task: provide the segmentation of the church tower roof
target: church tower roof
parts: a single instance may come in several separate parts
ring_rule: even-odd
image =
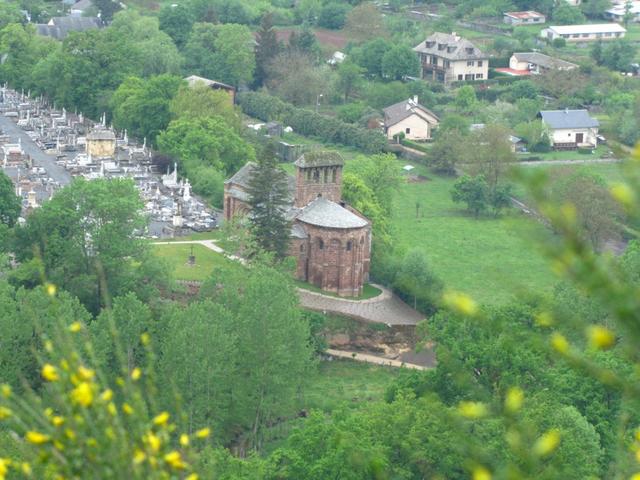
[[[344,165],[344,159],[338,152],[323,150],[314,151],[306,152],[295,161],[295,165],[300,168],[319,167],[340,166]]]

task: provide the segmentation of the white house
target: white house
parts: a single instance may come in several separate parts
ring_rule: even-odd
[[[561,37],[568,42],[584,42],[602,40],[611,40],[624,37],[626,33],[626,29],[617,23],[609,23],[605,24],[589,24],[579,25],[551,26],[544,29],[539,33],[541,37],[551,41]]]
[[[465,81],[486,80],[488,76],[488,65],[489,57],[469,41],[453,33],[449,34],[436,32],[412,49],[418,54],[421,65],[421,78],[447,83],[454,81]]]
[[[541,13],[534,11],[519,11],[515,12],[505,12],[503,15],[503,22],[507,24],[514,25],[519,25],[542,24],[546,22],[546,17]]]
[[[578,65],[561,59],[556,58],[537,52],[514,52],[510,59],[509,68],[515,71],[527,72],[531,74],[543,74],[550,70],[570,70],[578,68]]]
[[[416,95],[415,97],[395,104],[383,109],[384,115],[384,131],[388,139],[393,139],[394,136],[403,133],[407,139],[414,140],[430,140],[433,128],[437,126],[439,122],[439,118],[431,111],[418,103],[418,99]]]
[[[575,149],[581,147],[588,147],[595,148],[597,145],[597,138],[599,126],[598,120],[590,116],[587,110],[566,110],[539,111],[538,117],[542,119],[543,126],[547,130],[551,144],[554,149]]]
[[[624,18],[626,13],[626,3],[615,5],[611,8],[605,11],[604,16],[608,19],[617,22],[624,22]],[[631,20],[634,22],[640,22],[640,1],[631,1],[629,7],[629,12],[631,16]]]

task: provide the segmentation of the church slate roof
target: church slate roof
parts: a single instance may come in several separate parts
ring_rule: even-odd
[[[247,188],[254,169],[256,165],[254,162],[247,162],[242,168],[231,177],[224,182],[226,184],[234,184],[243,187]]]
[[[297,220],[312,225],[322,227],[343,229],[354,228],[362,228],[369,224],[367,221],[338,204],[322,197],[319,197],[302,209],[301,213],[297,216]]]
[[[310,167],[340,166],[344,164],[344,160],[338,152],[317,150],[319,151],[312,151],[306,152],[297,159],[293,164],[301,168]]]
[[[65,16],[67,17],[53,17],[48,24],[37,24],[35,25],[37,33],[44,36],[47,36],[61,40],[67,37],[70,32],[82,31],[99,28],[102,26],[101,20],[97,17]]]

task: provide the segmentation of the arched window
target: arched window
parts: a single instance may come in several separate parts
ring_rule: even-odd
[[[304,244],[301,244],[300,247],[300,252],[304,252]]]
[[[318,169],[314,169],[313,172],[313,180],[317,182],[319,181],[319,175],[320,177],[319,171]]]
[[[352,242],[350,239],[348,242],[347,240],[346,249],[347,251],[351,251],[352,249]]]
[[[332,183],[336,183],[337,170],[338,169],[334,167],[332,170]]]
[[[322,250],[324,247],[324,243],[322,239],[320,238],[318,238],[318,249]]]

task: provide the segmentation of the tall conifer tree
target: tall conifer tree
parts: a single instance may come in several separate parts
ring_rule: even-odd
[[[252,208],[250,216],[251,230],[259,246],[265,250],[274,253],[278,259],[286,256],[289,244],[290,227],[289,223],[285,217],[285,213],[289,205],[287,174],[278,165],[275,153],[275,148],[272,143],[268,143],[259,157],[249,183],[250,204]]]
[[[254,82],[256,87],[262,86],[266,78],[266,68],[271,61],[279,52],[279,45],[277,39],[275,30],[273,28],[272,13],[265,13],[261,20],[260,29],[257,35],[256,62],[256,67],[254,77]]]

